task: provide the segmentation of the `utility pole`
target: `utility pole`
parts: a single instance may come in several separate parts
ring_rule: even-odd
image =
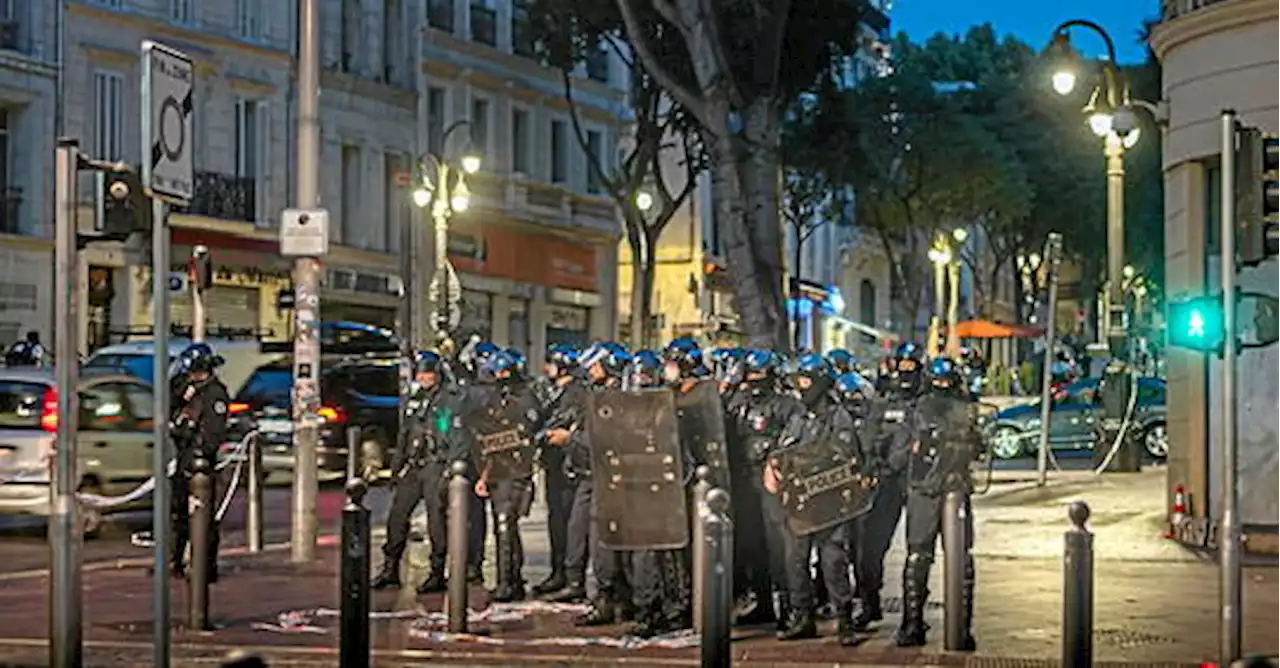
[[[1104,331],[1112,357],[1124,358],[1127,350],[1125,343],[1124,257],[1124,184],[1125,179],[1124,156],[1125,150],[1122,139],[1117,136],[1109,136],[1104,139],[1106,163],[1107,203],[1107,276],[1108,284],[1106,303],[1107,307],[1104,312]]]
[[[1051,414],[1051,377],[1050,370],[1053,363],[1056,344],[1056,307],[1061,259],[1062,235],[1056,232],[1050,232],[1046,244],[1044,261],[1048,263],[1048,291],[1044,354],[1041,393],[1039,444],[1037,459],[1037,486],[1045,486],[1047,479],[1047,465],[1048,461]]]
[[[1236,111],[1224,110],[1221,116],[1221,190],[1220,264],[1222,296],[1222,329],[1225,334],[1222,351],[1221,421],[1222,483],[1222,507],[1219,543],[1220,589],[1220,665],[1227,666],[1241,657],[1242,613],[1241,529],[1238,516],[1239,495],[1237,481],[1238,452],[1236,430],[1236,367],[1238,348],[1236,322],[1237,313],[1235,236],[1236,232]]]
[[[318,335],[321,263],[318,257],[297,257],[294,270],[295,303],[293,416],[294,424],[294,450],[291,549],[291,558],[294,563],[308,563],[315,559],[318,524],[316,515],[318,426],[320,345]],[[319,29],[317,0],[299,0],[299,46],[298,73],[299,87],[297,157],[298,166],[296,208],[303,210],[315,209],[319,203],[320,136],[319,113]]]

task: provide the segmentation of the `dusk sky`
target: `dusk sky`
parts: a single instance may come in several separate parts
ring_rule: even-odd
[[[1141,62],[1145,57],[1144,49],[1136,40],[1144,19],[1158,16],[1159,0],[1078,0],[1051,2],[1039,0],[894,0],[890,14],[892,33],[904,31],[916,42],[936,32],[963,33],[972,25],[991,22],[999,35],[1012,34],[1038,49],[1048,44],[1053,29],[1063,21],[1073,19],[1089,19],[1101,25],[1115,41],[1119,62],[1124,63]],[[1071,33],[1073,45],[1088,56],[1100,56],[1106,51],[1100,38],[1085,29],[1075,28]]]

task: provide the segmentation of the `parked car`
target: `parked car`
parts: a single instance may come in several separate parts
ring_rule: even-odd
[[[1050,416],[1050,446],[1056,450],[1078,450],[1094,448],[1096,439],[1095,426],[1100,408],[1095,404],[1099,378],[1092,377],[1070,383],[1053,395]],[[1001,459],[1015,458],[1029,453],[1038,447],[1039,439],[1041,404],[1037,402],[1007,408],[984,420],[983,427],[984,439],[994,456]],[[1138,382],[1132,429],[1149,457],[1161,461],[1167,456],[1168,440],[1166,425],[1166,388],[1164,379],[1143,376]]]
[[[151,384],[153,377],[154,343],[150,341],[133,341],[104,347],[94,352],[85,362],[80,373],[85,376],[106,375],[129,375]],[[262,342],[253,339],[220,340],[211,338],[206,342],[225,360],[216,373],[232,394],[239,390],[253,370],[266,362],[281,358],[283,354],[276,352],[264,352]],[[181,353],[192,343],[190,339],[169,339],[170,376],[174,370],[172,365]]]
[[[77,445],[78,490],[111,497],[126,494],[151,477],[153,452],[153,397],[149,383],[124,375],[99,375],[80,382]],[[50,516],[50,461],[54,454],[55,436],[58,424],[58,397],[53,369],[11,368],[0,371],[0,515]],[[150,497],[105,511],[85,508],[82,514],[85,532],[91,534],[101,526],[102,512],[116,512],[150,507]]]
[[[353,358],[322,364],[321,381],[322,406],[318,412],[322,420],[317,453],[319,470],[338,474],[346,470],[348,453],[346,431],[351,426],[361,427],[361,472],[368,480],[378,475],[390,462],[397,440],[399,421],[400,362],[398,358]],[[229,406],[228,440],[236,441],[255,428],[262,436],[264,468],[269,472],[290,471],[293,465],[293,423],[291,417],[292,362],[287,359],[263,365],[254,371]]]

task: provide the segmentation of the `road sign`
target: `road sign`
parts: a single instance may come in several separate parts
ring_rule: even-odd
[[[188,277],[185,272],[170,271],[168,278],[168,287],[170,292],[181,292],[185,291]]]
[[[282,214],[281,224],[280,251],[281,255],[291,257],[321,257],[327,254],[329,243],[329,216],[327,210],[321,209],[302,210],[298,209],[287,209]]]
[[[142,41],[142,123],[143,153],[142,185],[152,194],[185,204],[193,196],[194,182],[192,153],[194,72],[191,59],[186,55],[169,47],[150,41]]]

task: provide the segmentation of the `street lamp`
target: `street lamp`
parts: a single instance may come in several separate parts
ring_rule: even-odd
[[[942,336],[944,317],[946,324],[945,355],[955,356],[959,350],[959,340],[955,333],[958,316],[959,284],[959,250],[968,238],[968,230],[962,227],[953,230],[949,233],[939,232],[926,255],[933,266],[935,305],[934,312],[929,329],[927,346],[928,354],[934,356],[938,355]]]
[[[654,203],[653,196],[648,192],[643,190],[636,193],[635,198],[635,203],[637,208],[642,211],[647,211],[651,209]]]

